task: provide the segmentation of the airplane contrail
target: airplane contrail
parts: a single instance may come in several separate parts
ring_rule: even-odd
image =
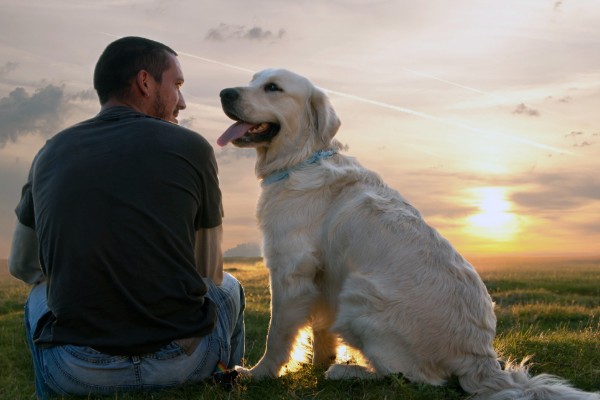
[[[243,72],[254,73],[255,71],[245,68],[230,64],[202,57],[188,53],[177,51],[178,54],[181,55],[200,60],[205,62],[214,64],[226,67],[231,69],[235,69]],[[120,36],[104,32],[100,32],[101,34],[116,38],[120,38],[123,36]]]
[[[443,83],[454,86],[474,92],[480,94],[496,97],[496,96],[486,92],[479,89],[468,86],[451,81],[443,79],[433,75],[413,70],[412,69],[402,68],[404,70],[413,74],[424,77],[429,79],[436,80]]]
[[[226,63],[220,62],[219,61],[206,58],[187,53],[177,51],[178,54],[197,59],[210,63],[234,69],[244,72],[247,72],[253,74],[256,72],[249,69],[241,67]]]
[[[578,154],[567,150],[547,145],[517,136],[503,133],[494,132],[474,127],[461,123],[454,122],[443,118],[438,117],[422,112],[417,111],[407,108],[369,99],[354,95],[322,88],[325,91],[334,95],[389,109],[416,116],[425,119],[460,128],[473,132],[492,136],[505,137],[514,141],[542,149],[547,150],[574,155],[578,155]]]
[[[434,116],[426,113],[395,105],[333,90],[321,87],[321,89],[331,94],[368,104],[396,111],[432,121],[456,127],[476,133],[492,136],[505,137],[513,141],[541,149],[573,155],[579,155],[570,151],[541,143],[518,136],[502,133],[494,132],[451,121],[447,119]],[[257,71],[212,59],[178,51],[180,55],[200,60],[204,62],[210,63],[248,73],[253,74]],[[484,95],[491,95],[478,89],[442,79],[431,75],[412,70],[406,69],[405,70],[427,78],[436,80]],[[104,32],[100,33],[114,37],[120,37]]]

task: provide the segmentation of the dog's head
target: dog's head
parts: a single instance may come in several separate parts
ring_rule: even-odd
[[[256,147],[259,157],[259,162],[269,165],[269,170],[287,167],[305,159],[318,150],[328,148],[341,123],[323,91],[314,86],[308,79],[284,69],[268,69],[255,74],[249,86],[224,89],[220,94],[222,106],[226,115],[236,121],[218,140],[218,144],[223,146],[230,142],[239,147]]]

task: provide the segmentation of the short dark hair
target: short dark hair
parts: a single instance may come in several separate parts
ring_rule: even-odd
[[[178,56],[175,51],[166,45],[152,40],[139,37],[124,37],[109,44],[99,58],[94,71],[94,87],[98,94],[100,104],[105,104],[112,96],[123,100],[128,94],[131,80],[142,69],[147,71],[157,82],[161,82],[162,73],[170,67],[170,55]]]

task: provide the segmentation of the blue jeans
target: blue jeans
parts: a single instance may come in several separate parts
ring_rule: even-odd
[[[32,336],[35,331],[39,318],[47,311],[46,284],[42,283],[33,287],[25,307],[25,322],[27,339],[32,353],[35,376],[36,392],[39,399],[46,399],[53,394],[66,395],[113,394],[117,392],[162,389],[205,380],[217,371],[217,364],[221,361],[231,368],[235,365],[240,365],[244,354],[245,330],[243,316],[245,301],[243,289],[240,284],[232,275],[225,273],[222,285],[207,284],[209,289],[207,295],[216,305],[218,312],[218,320],[214,330],[202,339],[192,354],[187,355],[177,342],[172,342],[156,352],[141,356],[119,356],[104,354],[86,346],[63,345],[39,349],[33,342]]]

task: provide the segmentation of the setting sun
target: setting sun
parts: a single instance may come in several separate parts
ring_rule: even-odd
[[[519,231],[520,227],[519,221],[516,215],[511,212],[511,204],[506,198],[506,189],[501,187],[485,187],[469,190],[473,197],[471,204],[479,208],[479,212],[471,215],[467,219],[467,232],[471,235],[491,239],[497,241],[508,241],[514,238]]]

